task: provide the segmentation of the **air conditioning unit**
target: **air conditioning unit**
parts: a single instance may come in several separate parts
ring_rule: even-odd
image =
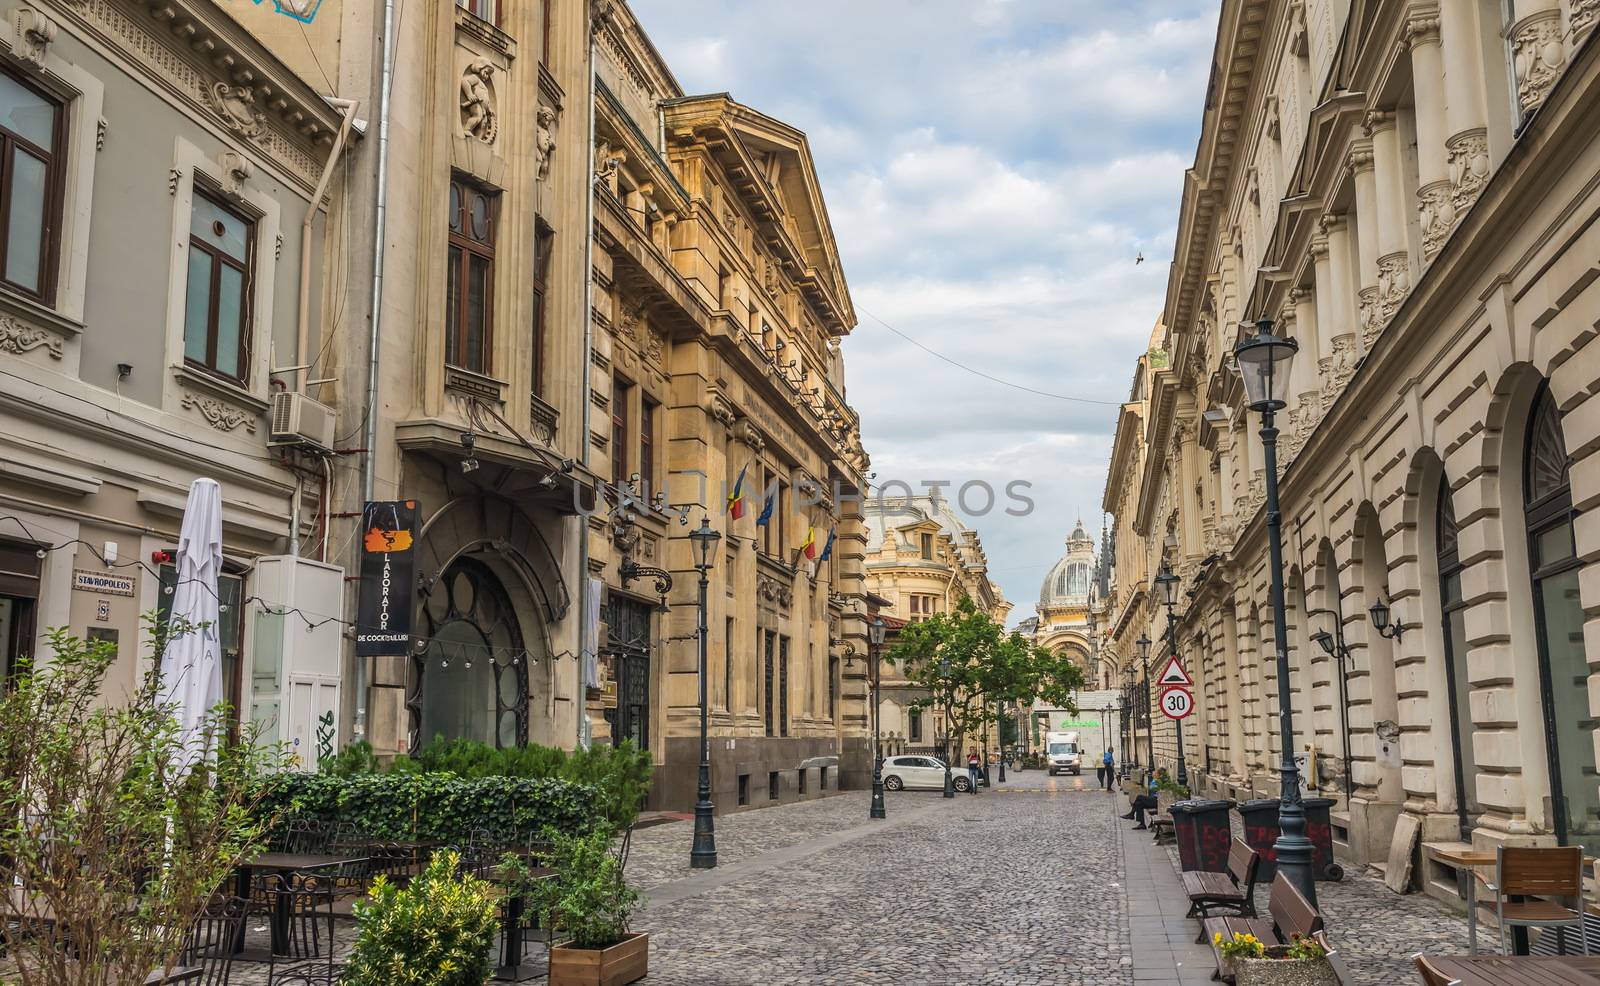
[[[335,437],[336,417],[333,409],[297,392],[280,392],[272,395],[271,414],[271,441],[275,444],[300,445],[309,444],[324,450],[332,450]]]

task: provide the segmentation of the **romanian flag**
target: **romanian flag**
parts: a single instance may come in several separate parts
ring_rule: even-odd
[[[746,472],[747,466],[741,470],[734,487],[727,497],[728,512],[733,520],[740,520],[744,514],[744,499],[742,490]]]
[[[815,559],[817,556],[817,550],[814,527],[808,526],[808,531],[805,540],[801,546],[801,550],[808,559]]]
[[[831,528],[824,547],[818,560],[822,562],[829,560],[834,544],[836,533],[836,528]]]
[[[776,499],[776,488],[766,494],[763,510],[756,520],[757,526],[767,526],[771,520]]]

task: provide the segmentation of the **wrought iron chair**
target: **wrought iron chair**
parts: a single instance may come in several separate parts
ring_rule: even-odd
[[[179,965],[201,969],[199,978],[190,981],[201,986],[227,986],[236,950],[242,939],[248,902],[241,898],[229,896],[210,901],[192,926],[179,958]]]

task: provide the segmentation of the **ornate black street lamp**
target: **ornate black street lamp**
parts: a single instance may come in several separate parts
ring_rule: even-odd
[[[1177,590],[1181,579],[1173,571],[1164,559],[1154,580],[1162,595],[1157,598],[1165,606],[1167,620],[1166,633],[1169,657],[1176,657],[1177,653],[1175,610]],[[1176,780],[1179,785],[1186,787],[1188,782],[1183,736],[1183,719],[1175,719],[1174,723],[1176,728],[1177,762]]]
[[[1327,611],[1334,616],[1334,634],[1323,629],[1313,634],[1311,639],[1337,662],[1339,670],[1341,726],[1343,742],[1344,784],[1347,809],[1353,792],[1351,746],[1348,712],[1348,675],[1353,659],[1343,637],[1342,624],[1336,611]]]
[[[1266,523],[1270,554],[1269,562],[1280,711],[1281,774],[1279,819],[1280,834],[1275,846],[1278,867],[1312,906],[1316,906],[1316,888],[1312,869],[1313,847],[1306,834],[1306,821],[1294,751],[1294,737],[1283,579],[1282,542],[1276,454],[1277,432],[1273,415],[1287,406],[1291,364],[1298,347],[1294,340],[1273,335],[1273,321],[1263,316],[1256,324],[1257,335],[1239,342],[1234,351],[1249,408],[1262,414],[1261,438],[1266,489]]]
[[[1379,597],[1369,609],[1371,621],[1381,637],[1398,641],[1402,635],[1402,625],[1398,619],[1390,622],[1391,613],[1389,604]]]
[[[867,626],[872,660],[873,719],[873,758],[874,764],[869,818],[886,819],[885,799],[882,775],[882,763],[880,731],[880,682],[881,650],[885,637],[886,625],[882,617],[877,617]]]
[[[697,553],[696,569],[699,576],[698,589],[700,756],[691,863],[691,868],[714,868],[717,863],[713,816],[713,805],[711,801],[708,726],[708,641],[707,618],[709,574],[721,534],[710,526],[706,516],[700,528],[688,533]]]
[[[1004,703],[1001,699],[996,702],[996,729],[999,734],[996,745],[999,750],[999,782],[1006,783],[1006,771],[1003,732],[1001,725],[1002,717],[1004,713]],[[985,756],[987,757],[987,750]]]
[[[1151,731],[1152,724],[1149,718],[1148,655],[1151,642],[1146,635],[1142,634],[1136,642],[1143,677],[1136,685],[1137,717],[1144,722],[1148,753],[1151,760],[1151,764],[1144,764],[1141,759],[1139,765],[1150,773],[1154,768],[1153,737]],[[1139,739],[1136,734],[1135,744]]]
[[[1136,725],[1131,715],[1133,707],[1133,670],[1131,664],[1124,666],[1124,682],[1123,686],[1120,731],[1122,735],[1123,748],[1121,777],[1125,779],[1130,775],[1130,757],[1135,754],[1135,731]]]

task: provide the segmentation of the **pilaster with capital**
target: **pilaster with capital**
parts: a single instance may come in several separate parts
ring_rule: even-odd
[[[1440,41],[1440,20],[1437,8],[1419,4],[1410,9],[1403,34],[1411,55],[1417,136],[1418,186],[1416,190],[1417,208],[1422,231],[1424,259],[1430,259],[1443,244],[1455,223],[1447,156],[1446,98],[1443,59]]]

